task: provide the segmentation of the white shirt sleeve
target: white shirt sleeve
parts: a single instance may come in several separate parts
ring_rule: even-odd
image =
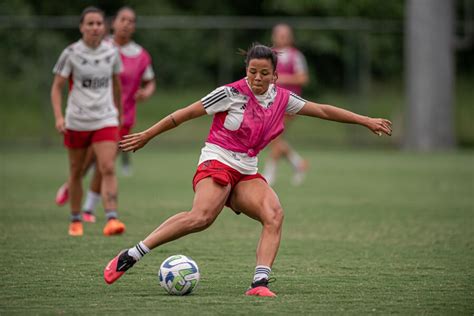
[[[308,72],[308,68],[306,60],[303,54],[299,51],[297,51],[295,58],[295,67],[296,73],[306,73]]]
[[[113,66],[113,74],[118,74],[122,71],[123,65],[122,67],[122,62],[120,56],[119,50],[117,49],[115,49],[115,57],[114,55],[115,60]]]
[[[59,75],[66,78],[69,77],[72,71],[71,63],[70,59],[70,55],[72,51],[71,48],[67,47],[69,48],[64,49],[59,58],[56,64],[53,69],[53,73],[57,75]]]
[[[142,80],[145,81],[149,81],[155,78],[155,75],[151,64],[149,64],[145,70],[142,76]]]
[[[302,108],[307,102],[308,101],[295,94],[291,92],[289,97],[288,104],[286,108],[286,113],[293,115],[299,112]]]
[[[206,111],[210,115],[221,112],[228,111],[232,103],[230,88],[226,86],[221,86],[213,91],[203,98],[201,100]]]

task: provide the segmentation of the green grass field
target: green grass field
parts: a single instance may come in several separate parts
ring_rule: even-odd
[[[275,299],[247,297],[242,294],[250,283],[254,267],[255,249],[260,228],[258,223],[242,215],[237,216],[226,208],[211,228],[155,249],[113,286],[106,285],[102,278],[102,271],[107,262],[121,249],[134,245],[165,219],[177,211],[188,209],[192,200],[191,182],[200,143],[194,150],[170,150],[158,144],[134,154],[135,175],[130,178],[120,177],[120,214],[129,229],[124,236],[108,238],[101,235],[104,216],[100,208],[98,223],[86,225],[84,238],[72,238],[67,235],[68,209],[55,206],[53,199],[57,187],[66,177],[66,152],[60,149],[40,150],[32,149],[0,150],[0,213],[1,257],[0,314],[182,314],[186,312],[196,314],[330,314],[339,313],[362,314],[474,314],[474,152],[438,154],[413,154],[390,151],[305,151],[312,167],[303,186],[296,188],[289,185],[290,168],[283,164],[276,188],[286,213],[282,245],[272,273],[277,280],[271,287],[279,296]],[[188,297],[170,297],[158,286],[157,271],[162,259],[177,253],[189,255],[199,263],[202,278],[198,290]]]

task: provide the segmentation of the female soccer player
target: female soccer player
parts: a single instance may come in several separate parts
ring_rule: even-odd
[[[117,219],[117,182],[114,165],[117,149],[119,120],[122,114],[119,74],[121,70],[121,62],[117,49],[110,43],[102,41],[104,34],[104,12],[94,7],[88,7],[83,12],[80,19],[80,30],[83,38],[67,47],[62,53],[53,71],[55,75],[51,90],[51,100],[56,122],[56,129],[64,135],[64,144],[68,151],[70,169],[69,182],[69,188],[71,199],[71,222],[69,228],[69,236],[79,236],[83,235],[80,205],[82,197],[82,169],[86,156],[87,148],[91,145],[97,161],[97,167],[102,177],[101,185],[104,208],[108,220],[104,228],[104,235],[122,234],[125,230],[125,225]],[[72,85],[67,101],[66,114],[64,119],[62,108],[62,90],[71,77]]]
[[[132,129],[136,119],[136,103],[146,100],[155,92],[155,83],[151,57],[147,51],[141,46],[134,42],[132,37],[135,31],[136,17],[134,10],[129,7],[124,7],[119,9],[113,21],[112,27],[114,32],[111,39],[119,50],[123,68],[120,74],[120,80],[122,89],[123,115],[123,121],[119,134],[121,140],[124,135],[128,135]],[[96,171],[93,177],[82,208],[84,221],[95,222],[95,217],[94,212],[97,205],[100,201],[101,179],[101,174]],[[131,174],[130,160],[127,153],[123,151],[122,156],[124,174],[129,175]]]
[[[150,55],[144,48],[133,41],[133,34],[135,33],[136,21],[136,15],[134,10],[129,7],[122,7],[117,13],[112,25],[113,31],[113,41],[119,49],[120,54],[123,65],[123,70],[120,74],[120,78],[122,87],[122,98],[124,110],[124,119],[120,133],[121,139],[124,135],[128,135],[134,126],[136,117],[136,103],[149,99],[154,92],[156,87],[154,72],[152,66],[152,60]],[[131,172],[131,167],[128,153],[123,152],[122,156],[124,172],[128,176]]]
[[[282,132],[285,112],[365,126],[378,135],[391,134],[391,122],[385,119],[365,117],[330,105],[313,103],[305,100],[287,90],[274,85],[278,75],[275,70],[277,66],[277,54],[269,47],[255,43],[246,53],[246,77],[238,81],[218,88],[200,100],[167,116],[145,131],[126,136],[118,145],[125,151],[135,151],[146,145],[153,137],[178,126],[184,122],[207,114],[214,115],[212,126],[199,160],[199,165],[193,180],[195,195],[191,210],[178,213],[165,221],[143,240],[133,247],[120,253],[108,263],[104,271],[104,279],[109,284],[113,283],[147,253],[152,249],[191,233],[202,231],[212,224],[225,205],[237,213],[242,213],[262,223],[262,230],[257,249],[257,256],[255,274],[250,289],[246,291],[246,295],[264,296],[276,296],[267,286],[270,272],[279,247],[283,220],[283,211],[277,195],[257,171],[257,155],[268,143]]]
[[[122,7],[117,13],[113,21],[112,27],[114,31],[113,36],[110,40],[114,43],[119,50],[123,68],[120,74],[121,90],[121,99],[123,102],[123,120],[121,128],[119,132],[120,138],[130,133],[135,123],[136,115],[136,103],[146,100],[154,93],[156,85],[154,72],[152,66],[152,60],[149,54],[144,48],[133,41],[133,35],[135,31],[136,17],[134,10],[129,7]],[[82,208],[84,221],[91,222],[95,222],[95,217],[94,212],[97,205],[100,201],[101,176],[97,169],[93,177]],[[60,205],[64,204],[68,198],[68,186],[66,182],[58,191],[56,199],[56,203]],[[128,153],[123,152],[122,155],[124,174],[129,175],[131,171],[130,159],[128,157]],[[94,161],[93,156],[92,159],[87,159],[86,164],[83,169],[84,174]]]
[[[306,60],[304,56],[298,49],[294,47],[294,39],[292,30],[290,26],[286,24],[278,24],[273,27],[272,36],[273,48],[278,54],[279,61],[277,67],[278,79],[276,83],[277,85],[290,91],[301,97],[302,87],[308,83],[309,79]],[[286,158],[293,168],[294,172],[292,180],[292,185],[300,185],[304,179],[308,164],[288,143],[284,138],[282,133],[270,143],[270,150],[269,157],[266,159],[263,174],[269,184],[273,185],[276,180],[277,167],[278,161],[282,158]],[[285,115],[285,126],[289,123],[294,116],[290,115]]]

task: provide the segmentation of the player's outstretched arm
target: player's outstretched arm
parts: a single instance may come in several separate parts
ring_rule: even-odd
[[[325,104],[319,104],[312,102],[307,102],[297,114],[302,115],[315,117],[327,120],[353,124],[358,124],[366,127],[379,136],[383,133],[389,136],[392,134],[392,124],[389,120],[381,118],[374,118],[363,116],[341,108]]]
[[[206,114],[205,110],[201,101],[197,101],[197,102],[176,111],[162,119],[151,127],[144,131],[124,136],[124,139],[119,142],[119,148],[123,151],[127,152],[131,151],[135,151],[146,145],[151,139],[160,134],[176,127],[182,123],[195,118],[202,116]]]

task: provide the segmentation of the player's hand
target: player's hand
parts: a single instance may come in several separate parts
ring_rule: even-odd
[[[141,132],[142,133],[136,133],[128,135],[125,135],[121,141],[119,141],[119,147],[122,151],[127,152],[133,151],[134,152],[145,146],[148,143],[149,139],[145,133]]]
[[[149,96],[144,89],[140,89],[135,93],[134,97],[136,101],[140,102],[145,100],[148,99]]]
[[[392,132],[392,122],[386,119],[376,118],[369,118],[369,119],[366,126],[374,133],[379,136],[382,136],[382,134],[387,134],[385,135],[391,136]]]
[[[64,134],[66,132],[65,121],[63,117],[56,119],[55,126],[58,132],[62,134]]]

